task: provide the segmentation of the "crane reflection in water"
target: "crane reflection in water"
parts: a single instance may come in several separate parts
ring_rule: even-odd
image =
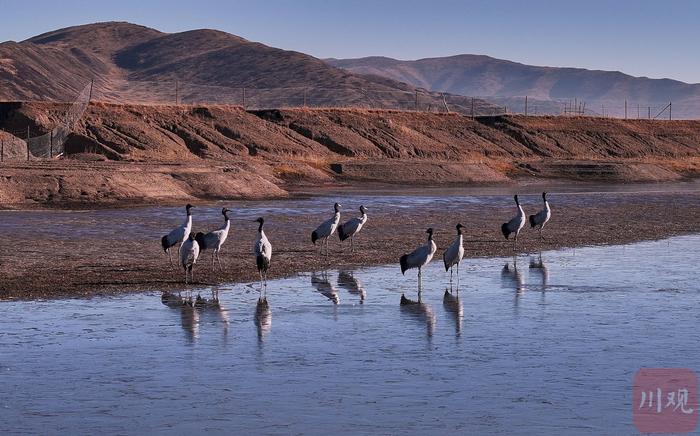
[[[352,295],[359,297],[359,303],[362,304],[365,302],[366,295],[366,291],[363,285],[359,279],[355,277],[353,270],[340,270],[338,274],[337,282],[337,286],[346,290]]]
[[[180,313],[181,326],[189,343],[194,343],[199,339],[200,335],[201,326],[207,324],[221,326],[224,339],[228,337],[229,319],[228,310],[222,305],[218,298],[218,289],[214,288],[212,291],[212,298],[205,298],[198,294],[196,298],[184,298],[178,294],[167,292],[163,292],[161,298],[161,303],[174,310],[178,310]]]

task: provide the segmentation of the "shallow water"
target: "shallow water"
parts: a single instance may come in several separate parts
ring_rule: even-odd
[[[345,217],[357,216],[359,204],[367,205],[370,216],[378,212],[411,212],[440,210],[458,215],[464,212],[465,207],[483,205],[490,207],[512,207],[514,193],[519,193],[524,202],[534,205],[527,208],[541,208],[541,185],[526,186],[411,188],[385,187],[364,191],[360,189],[329,190],[320,196],[316,188],[314,197],[269,201],[247,201],[235,200],[196,205],[194,212],[196,227],[210,230],[219,226],[221,222],[220,209],[225,206],[233,210],[230,214],[234,226],[254,229],[253,220],[260,216],[288,217],[327,216],[332,204],[337,201],[344,205],[342,211]],[[59,240],[73,240],[77,238],[160,238],[164,230],[180,225],[183,219],[183,207],[146,206],[145,207],[89,210],[0,210],[0,232],[11,234],[15,237],[48,238]],[[665,184],[608,184],[604,185],[586,184],[553,184],[550,188],[550,199],[556,207],[582,206],[599,207],[618,203],[621,197],[632,194],[636,202],[664,201],[663,194],[692,194],[700,192],[700,179],[691,181]]]
[[[313,273],[268,283],[269,311],[255,309],[259,293],[254,285],[219,287],[220,307],[196,308],[165,305],[155,293],[88,299],[1,303],[0,354],[0,433],[83,434],[153,434],[169,432],[261,433],[400,433],[441,434],[445,432],[504,434],[632,434],[631,379],[640,367],[685,367],[698,370],[700,349],[695,332],[700,293],[696,264],[700,254],[700,235],[629,245],[546,252],[510,259],[469,259],[462,264],[459,300],[442,298],[449,278],[436,260],[424,273],[421,306],[398,306],[401,293],[416,300],[414,270],[403,277],[396,266]],[[201,289],[202,296],[210,297],[211,289]]]

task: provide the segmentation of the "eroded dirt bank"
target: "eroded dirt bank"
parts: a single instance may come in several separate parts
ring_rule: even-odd
[[[293,109],[250,111],[230,106],[135,106],[92,103],[67,142],[65,159],[27,163],[16,157],[27,155],[13,146],[13,158],[0,165],[0,203],[5,207],[35,205],[63,206],[156,203],[196,199],[268,198],[285,196],[291,188],[370,183],[426,185],[512,184],[524,180],[539,182],[557,179],[616,182],[673,181],[700,175],[700,121],[625,120],[581,117],[488,117],[473,119],[455,114],[345,109]],[[25,132],[28,124],[33,135],[46,132],[57,123],[66,108],[62,105],[43,103],[0,104],[0,127],[10,132]]]
[[[454,237],[456,222],[466,225],[465,247],[467,258],[493,255],[508,256],[513,254],[512,243],[503,239],[499,231],[501,223],[513,216],[514,208],[510,195],[430,197],[333,195],[316,199],[196,204],[193,231],[210,231],[223,224],[220,210],[223,205],[233,208],[231,233],[222,250],[223,271],[212,271],[210,253],[204,252],[195,270],[196,284],[184,286],[182,270],[171,268],[160,247],[160,237],[182,222],[184,213],[181,207],[157,207],[76,211],[49,210],[29,211],[0,211],[3,240],[0,256],[0,299],[25,299],[67,296],[86,296],[130,291],[200,289],[225,282],[254,282],[257,274],[251,250],[256,231],[255,216],[265,215],[266,232],[273,246],[273,257],[270,277],[288,276],[296,273],[351,266],[395,264],[399,275],[398,256],[424,242],[426,227],[435,227],[438,252],[433,262],[441,262],[442,251]],[[700,232],[700,192],[560,194],[553,191],[550,196],[554,216],[545,233],[547,241],[540,241],[534,231],[526,228],[521,236],[518,252],[536,252],[540,250],[598,244],[615,244]],[[329,258],[320,257],[310,240],[310,232],[331,214],[332,203],[337,200],[343,204],[342,220],[356,216],[360,202],[369,208],[369,222],[356,241],[356,253],[342,252],[336,237],[331,240]],[[528,214],[541,208],[540,196],[532,194],[520,197]],[[412,270],[406,277],[406,291],[414,291],[415,274]],[[469,264],[468,260],[462,268],[462,283],[468,286]]]

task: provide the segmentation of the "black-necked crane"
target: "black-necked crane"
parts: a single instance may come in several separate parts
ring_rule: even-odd
[[[328,255],[328,239],[337,229],[340,219],[340,204],[336,202],[334,205],[334,213],[333,217],[325,221],[314,230],[311,235],[312,242],[315,246],[316,241],[321,240],[321,247],[319,253],[320,255],[323,251],[323,246],[326,245],[326,255]]]
[[[264,223],[264,219],[261,217],[254,221],[259,223],[258,232],[254,246],[254,253],[256,260],[256,265],[260,276],[261,290],[267,285],[267,274],[270,264],[272,252],[272,248],[270,243],[263,230]]]
[[[185,283],[188,284],[188,271],[191,281],[194,281],[194,275],[193,268],[199,256],[200,249],[198,243],[195,239],[195,235],[191,232],[182,244],[180,248],[180,264],[185,271]]]
[[[541,239],[545,240],[544,236],[542,235],[542,231],[544,227],[551,218],[551,210],[548,202],[546,197],[547,193],[543,191],[542,196],[544,206],[545,207],[536,214],[529,216],[529,222],[532,228],[538,228],[539,234]]]
[[[463,258],[464,254],[463,240],[462,229],[465,227],[460,223],[456,224],[457,236],[443,254],[443,259],[446,272],[450,270],[450,285],[452,288],[453,274],[453,270],[456,265],[457,271],[457,287],[459,291],[459,264]]]
[[[168,254],[170,264],[172,265],[172,260],[170,250],[172,247],[178,244],[182,244],[185,239],[190,234],[192,226],[192,217],[191,210],[194,206],[188,203],[185,207],[187,216],[184,223],[180,226],[171,231],[168,235],[162,237],[161,242],[163,250]],[[180,252],[180,248],[178,248],[178,255]]]
[[[221,264],[219,256],[220,249],[227,238],[230,228],[230,219],[227,213],[231,211],[224,207],[221,212],[224,217],[224,225],[218,229],[205,234],[201,232],[196,233],[195,238],[199,244],[201,251],[212,250],[212,269],[214,268],[215,260],[216,260],[220,269],[221,269]]]
[[[362,228],[367,221],[367,215],[365,206],[361,205],[359,209],[361,213],[361,216],[349,220],[338,227],[338,232],[339,238],[341,242],[349,238],[350,238],[351,248],[351,252],[354,252],[354,236],[359,233]]]
[[[434,232],[432,228],[427,228],[426,232],[428,235],[427,243],[417,248],[411,253],[401,256],[400,261],[401,271],[404,275],[407,270],[415,268],[418,268],[418,292],[420,293],[422,289],[422,267],[428,264],[432,260],[437,248],[433,238],[433,234]]]
[[[517,212],[516,216],[512,218],[509,222],[502,224],[501,229],[504,237],[508,239],[511,234],[515,233],[513,249],[515,252],[517,245],[517,241],[518,235],[521,230],[524,226],[526,221],[525,214],[522,207],[519,202],[518,195],[515,195],[514,198],[516,204]]]

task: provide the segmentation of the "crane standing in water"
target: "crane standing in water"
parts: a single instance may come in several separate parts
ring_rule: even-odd
[[[534,215],[529,215],[529,222],[532,228],[538,228],[540,239],[545,240],[544,236],[542,235],[542,231],[545,225],[547,224],[551,217],[551,210],[548,202],[546,197],[547,193],[543,191],[542,196],[544,208]]]
[[[331,218],[325,221],[314,230],[311,235],[312,242],[315,246],[316,240],[321,240],[321,247],[319,253],[322,255],[324,243],[326,247],[326,257],[328,254],[328,239],[337,229],[340,219],[340,204],[336,202],[334,205],[334,216]]]
[[[260,276],[261,290],[267,285],[267,274],[270,264],[272,252],[272,248],[270,243],[263,230],[264,219],[261,217],[254,221],[259,222],[258,233],[254,246],[254,253],[256,260],[256,265]]]
[[[354,252],[354,236],[359,233],[362,228],[367,221],[366,207],[362,204],[359,209],[361,213],[361,217],[354,218],[346,222],[338,227],[338,232],[339,238],[341,242],[349,238],[350,238],[351,248],[351,252]]]
[[[214,269],[216,259],[220,270],[221,268],[221,262],[219,256],[219,252],[223,244],[226,240],[230,229],[230,219],[227,213],[231,211],[224,207],[221,212],[224,217],[225,222],[221,228],[205,234],[201,232],[198,232],[195,237],[200,247],[200,251],[212,250],[212,269]]]
[[[514,199],[518,210],[516,216],[512,218],[509,222],[502,224],[501,229],[503,235],[507,240],[511,234],[515,233],[513,248],[514,252],[516,250],[518,234],[524,226],[526,221],[524,212],[522,207],[519,202],[518,195],[514,195]]]
[[[188,203],[185,207],[187,216],[184,223],[180,226],[173,230],[167,235],[166,235],[161,238],[161,244],[163,249],[168,255],[170,264],[172,265],[172,260],[170,250],[174,245],[180,244],[189,236],[192,226],[192,217],[191,210],[194,206]],[[178,254],[180,251],[180,246],[178,249]]]
[[[195,239],[194,233],[189,233],[188,237],[183,242],[180,248],[180,264],[185,271],[185,283],[188,284],[188,271],[190,276],[191,281],[194,281],[194,275],[193,268],[199,256],[200,249],[198,243]]]
[[[420,293],[422,289],[422,267],[428,264],[432,259],[437,249],[436,245],[433,239],[433,234],[434,232],[432,228],[428,228],[426,232],[428,235],[427,243],[417,248],[411,253],[401,256],[400,261],[401,271],[404,275],[407,270],[415,268],[418,268],[418,292]]]
[[[447,248],[443,254],[443,259],[446,272],[450,270],[450,287],[452,287],[453,276],[453,272],[455,265],[457,270],[457,289],[459,289],[459,264],[463,258],[464,253],[462,229],[464,226],[460,223],[456,224],[457,236],[450,246]]]

